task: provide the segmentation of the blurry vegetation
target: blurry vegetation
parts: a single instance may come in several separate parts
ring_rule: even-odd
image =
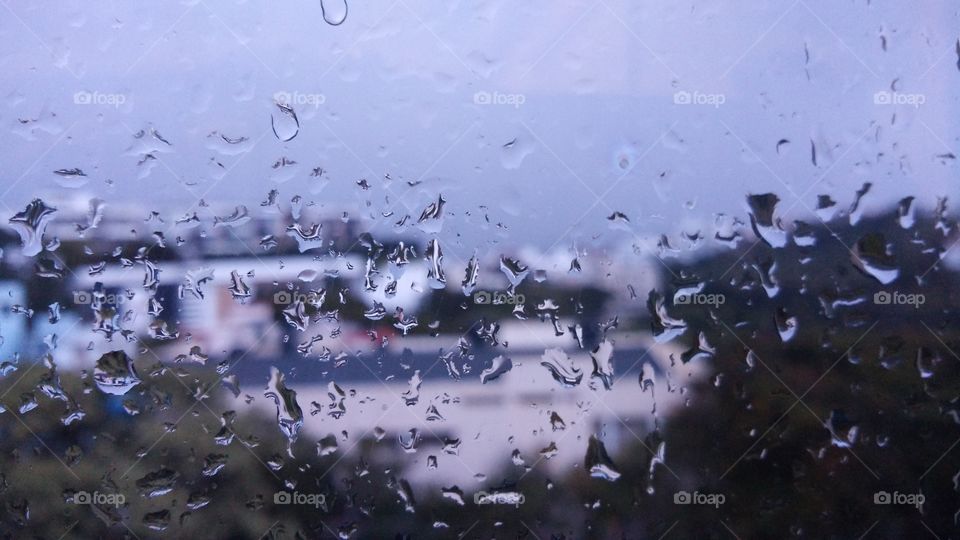
[[[937,264],[947,239],[933,221],[922,220],[907,230],[888,217],[810,228],[817,241],[809,247],[774,248],[749,243],[690,262],[671,261],[663,276],[667,311],[689,326],[679,339],[691,352],[673,360],[701,363],[709,375],[698,382],[658,380],[656,388],[636,391],[683,392],[688,406],[659,415],[659,429],[608,450],[621,476],[615,482],[591,477],[582,464],[558,476],[512,464],[505,455],[503,466],[477,485],[459,486],[465,505],[442,495],[441,486],[412,485],[411,513],[401,495],[412,460],[440,447],[426,439],[415,456],[402,452],[396,438],[335,434],[339,447],[333,454],[318,456],[317,442],[303,437],[293,445],[293,459],[273,417],[243,413],[222,422],[226,392],[211,367],[157,366],[147,355],[136,360],[143,383],[124,397],[105,396],[88,378],[60,374],[63,389],[87,414],[66,427],[60,421],[66,402],[51,397],[57,376],[42,364],[23,363],[0,381],[0,401],[7,410],[0,419],[0,499],[4,505],[0,528],[3,538],[150,538],[165,524],[167,535],[186,538],[393,538],[789,538],[922,538],[932,532],[940,538],[960,538],[957,522],[960,420],[960,331],[956,311],[959,275]],[[881,235],[900,276],[886,287],[856,268],[851,251],[867,233]],[[704,282],[703,293],[724,295],[723,305],[673,305],[676,286]],[[127,504],[115,509],[72,504],[75,491],[125,494]],[[153,497],[141,495],[146,476],[165,468],[178,474],[171,492]],[[472,493],[499,489],[523,493],[521,505],[476,505]],[[275,492],[324,493],[323,506],[274,505]],[[923,507],[874,504],[874,492],[923,493]],[[720,507],[673,504],[678,491],[723,494]],[[922,305],[876,305],[872,298],[879,291],[926,295]],[[461,300],[435,298],[430,305],[440,319],[460,317]],[[15,411],[36,397],[40,406],[22,414]],[[605,315],[590,312],[582,318],[594,325]],[[618,423],[598,426],[600,440]],[[219,460],[226,460],[220,472],[204,476]],[[663,464],[651,453],[663,443]],[[260,388],[244,388],[257,399],[263,399]],[[780,289],[773,297],[766,291],[774,281]],[[617,384],[638,384],[628,377]]]

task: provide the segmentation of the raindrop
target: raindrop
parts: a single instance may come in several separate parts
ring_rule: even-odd
[[[420,434],[419,429],[415,428],[410,429],[406,438],[402,434],[398,435],[398,445],[407,453],[415,453],[420,440]]]
[[[264,397],[272,399],[276,406],[276,416],[279,428],[288,440],[288,452],[293,458],[291,447],[296,438],[303,423],[303,413],[296,399],[296,392],[286,387],[284,383],[284,375],[275,367],[271,366],[271,376],[264,393]]]
[[[533,143],[525,139],[521,140],[516,138],[502,145],[501,150],[501,164],[504,169],[511,170],[518,169],[521,165],[526,157],[533,152],[534,148]]]
[[[860,270],[885,285],[895,281],[899,275],[899,269],[896,265],[894,259],[887,251],[887,246],[883,235],[879,233],[870,233],[860,238],[855,245],[851,255],[853,265]]]
[[[798,322],[796,316],[789,316],[784,308],[779,308],[775,313],[775,322],[782,342],[785,343],[790,342],[796,334]]]
[[[529,268],[516,260],[507,257],[501,256],[500,261],[500,268],[510,283],[509,292],[512,294],[517,286],[526,278],[529,272]]]
[[[163,467],[158,470],[149,473],[136,481],[135,484],[140,494],[147,498],[155,498],[170,493],[174,489],[176,481],[179,476],[179,472]]]
[[[70,169],[59,169],[54,171],[54,173],[60,176],[67,177],[79,176],[83,177],[87,176],[81,169],[77,168],[72,168]]]
[[[913,203],[914,199],[913,197],[904,197],[897,206],[897,221],[903,229],[908,229],[912,228],[916,218],[914,211],[915,207]]]
[[[593,368],[592,377],[600,378],[606,390],[611,390],[614,381],[613,366],[613,357],[614,347],[611,341],[604,340],[592,351],[590,355],[593,362]]]
[[[274,133],[277,139],[283,142],[288,142],[297,136],[300,127],[298,118],[294,110],[291,105],[285,103],[275,102],[276,109],[271,116],[271,125]]]
[[[541,357],[541,365],[548,369],[553,379],[565,387],[571,388],[580,384],[583,376],[582,371],[573,366],[569,358],[565,352],[557,347],[552,349],[547,349]]]
[[[147,528],[158,531],[163,531],[168,528],[171,520],[171,515],[169,510],[159,510],[159,511],[148,513],[144,515],[142,522]]]
[[[19,235],[23,246],[23,254],[28,257],[38,255],[42,250],[42,238],[47,225],[58,209],[48,206],[40,199],[34,199],[22,212],[18,213],[9,219],[9,223]]]
[[[291,326],[302,332],[306,330],[310,321],[305,309],[303,299],[298,298],[282,311],[282,315],[287,323]],[[281,292],[275,295],[276,300],[282,300],[288,298],[287,293]]]
[[[348,9],[347,0],[321,0],[321,9],[323,18],[325,22],[332,26],[338,26],[344,23],[348,14]]]
[[[836,202],[828,195],[818,195],[818,200],[816,212],[821,221],[827,222],[831,220],[836,211]]]
[[[650,291],[648,296],[647,305],[651,318],[651,325],[656,343],[661,343],[669,341],[683,334],[687,327],[686,323],[684,320],[673,317],[667,312],[663,296],[654,289]]]
[[[556,431],[561,431],[566,429],[566,425],[563,419],[559,415],[556,411],[552,411],[550,417],[551,430]]]
[[[332,434],[317,441],[317,451],[319,457],[330,455],[336,452],[338,448],[336,437]]]
[[[313,282],[318,276],[318,272],[313,269],[306,269],[297,274],[297,279],[305,283]]]
[[[409,513],[414,513],[414,508],[416,504],[410,483],[403,479],[397,480],[391,478],[388,483],[396,492],[404,506],[405,511]]]
[[[599,478],[609,481],[616,481],[621,475],[613,462],[609,456],[603,444],[595,435],[591,435],[588,444],[588,448],[585,457],[584,466],[589,472],[592,477]]]
[[[409,387],[407,391],[403,392],[402,396],[406,405],[409,406],[415,405],[419,401],[420,393],[420,388],[422,384],[422,379],[420,375],[420,371],[416,370],[411,377],[409,381]]]
[[[229,456],[225,454],[218,454],[210,453],[204,459],[204,464],[201,473],[204,476],[211,477],[217,475],[227,463]]]
[[[214,219],[214,228],[225,227],[238,227],[246,223],[251,219],[247,207],[243,205],[238,205],[231,215],[223,217],[215,216]]]
[[[228,289],[234,300],[239,302],[243,302],[252,295],[250,287],[244,282],[238,271],[235,270],[231,271],[230,282]]]
[[[432,289],[444,289],[446,284],[445,276],[442,265],[443,261],[443,256],[438,239],[431,239],[427,245],[426,256],[430,265],[428,269],[428,280],[429,284]]]
[[[491,366],[481,372],[480,377],[481,383],[483,384],[496,379],[512,369],[513,365],[511,360],[503,355],[500,355],[492,360]]]
[[[123,395],[141,382],[136,372],[133,361],[123,350],[115,350],[102,355],[96,364],[94,371],[94,380],[102,392],[113,395]]]
[[[374,306],[364,312],[364,315],[367,319],[375,321],[382,320],[386,315],[386,310],[384,306],[380,303],[375,301]]]
[[[461,284],[463,293],[466,297],[472,294],[476,287],[479,276],[479,262],[475,253],[468,262],[465,272],[465,276]]]
[[[199,346],[192,346],[188,354],[184,355],[179,355],[175,358],[178,362],[187,361],[201,365],[205,365],[209,358],[208,355],[204,354]]]
[[[958,39],[958,40],[955,47],[955,51],[957,55],[958,59],[956,64],[959,71],[960,69],[960,39]]]
[[[872,184],[868,182],[862,185],[861,189],[856,192],[856,196],[854,201],[849,209],[849,221],[851,225],[857,225],[861,218],[863,213],[862,202],[863,197],[870,191]]]
[[[417,226],[426,233],[431,234],[439,233],[442,228],[444,215],[443,209],[446,202],[441,194],[436,202],[430,203],[422,212],[417,222]]]
[[[786,243],[786,236],[779,219],[775,215],[775,209],[780,200],[774,193],[769,193],[760,195],[748,195],[747,200],[750,211],[751,224],[756,235],[770,246],[776,248],[784,247]]]
[[[59,169],[54,171],[54,174],[57,175],[56,182],[60,185],[67,188],[78,188],[84,186],[88,181],[87,174],[82,170],[78,168],[72,168],[68,169]]]
[[[790,141],[787,139],[782,139],[777,142],[776,147],[776,151],[778,155],[782,155],[786,152],[789,147]]]
[[[443,497],[454,501],[457,505],[461,506],[465,506],[463,491],[455,485],[448,488],[442,488],[441,491]]]

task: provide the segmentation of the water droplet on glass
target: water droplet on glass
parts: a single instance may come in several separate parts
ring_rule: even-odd
[[[460,506],[464,506],[465,504],[463,491],[455,485],[448,488],[441,488],[441,492],[443,497],[449,499],[453,501]]]
[[[592,477],[599,478],[609,481],[616,481],[621,475],[607,453],[604,445],[595,435],[591,435],[584,461],[584,466],[589,472]]]
[[[432,289],[444,289],[446,284],[443,266],[443,254],[437,239],[431,239],[427,245],[426,256],[429,262],[428,273],[428,283]]]
[[[324,21],[332,26],[338,26],[344,23],[348,14],[348,7],[347,0],[321,0],[321,10]]]
[[[147,498],[155,498],[170,493],[174,489],[176,481],[179,477],[179,473],[164,466],[159,469],[149,473],[136,481],[135,484],[140,494]]]
[[[771,247],[780,248],[786,245],[786,235],[775,212],[776,206],[780,200],[774,193],[769,193],[760,195],[748,195],[747,200],[750,211],[751,223],[755,234]]]
[[[513,170],[520,167],[526,157],[533,152],[534,148],[532,141],[516,138],[502,145],[501,150],[501,164],[504,169]]]
[[[288,440],[288,454],[293,458],[292,445],[296,439],[303,422],[303,413],[296,399],[296,392],[286,387],[284,381],[284,375],[275,367],[271,366],[271,376],[263,396],[272,400],[276,406],[276,417],[280,430]]]
[[[901,227],[905,229],[908,229],[912,228],[915,222],[915,207],[914,203],[915,199],[913,196],[909,196],[900,200],[898,207],[898,222]]]
[[[225,227],[231,227],[235,228],[247,223],[251,219],[247,207],[243,205],[238,205],[230,215],[222,217],[218,216],[214,217],[214,228]]]
[[[480,379],[482,384],[495,380],[504,374],[508,372],[513,368],[513,364],[511,360],[505,356],[499,355],[492,360],[491,366],[483,370],[480,375]]]
[[[49,222],[57,211],[57,209],[47,205],[40,199],[34,199],[26,208],[9,219],[9,223],[19,235],[23,246],[23,254],[28,257],[38,255],[42,250],[42,237]]]
[[[479,262],[475,253],[468,262],[465,271],[465,276],[461,284],[463,293],[466,297],[472,295],[476,287],[479,276]]]
[[[899,275],[899,271],[894,258],[887,250],[887,246],[883,235],[879,233],[870,233],[861,237],[854,245],[851,256],[853,265],[860,270],[885,285],[889,284],[896,280]]]
[[[116,350],[103,354],[96,363],[93,377],[99,389],[105,393],[113,395],[123,395],[141,382],[136,372],[133,361],[123,350]]]
[[[501,255],[500,262],[500,268],[510,283],[509,291],[512,294],[517,286],[526,278],[529,272],[529,268],[518,261]]]
[[[147,528],[158,531],[163,531],[168,528],[171,520],[171,513],[167,510],[160,510],[155,512],[151,512],[144,515],[142,522]]]
[[[604,340],[592,351],[590,355],[593,362],[593,368],[592,377],[599,378],[602,382],[606,390],[611,390],[614,381],[613,364],[613,358],[614,346],[611,341]]]
[[[443,209],[446,202],[441,193],[436,202],[431,202],[422,212],[418,220],[417,225],[424,233],[433,234],[439,233],[442,229],[444,217]]]
[[[296,137],[300,130],[299,120],[291,104],[275,102],[275,109],[271,117],[271,124],[273,132],[277,139],[283,142],[287,142]]]
[[[561,384],[564,388],[572,388],[578,385],[583,378],[583,372],[572,365],[570,358],[562,349],[546,349],[540,359],[540,365],[547,368],[554,380]]]
[[[409,388],[402,395],[406,405],[409,406],[417,404],[420,396],[420,388],[422,383],[422,379],[420,375],[420,371],[416,370],[411,377],[409,381]]]

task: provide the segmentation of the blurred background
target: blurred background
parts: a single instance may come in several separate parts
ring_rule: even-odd
[[[0,101],[0,534],[5,538],[855,538],[960,538],[960,336],[956,325],[960,259],[954,211],[960,47],[956,5],[797,0],[749,6],[727,1],[635,4],[614,0],[516,5],[504,2],[209,2],[198,0],[156,6],[0,3]]]

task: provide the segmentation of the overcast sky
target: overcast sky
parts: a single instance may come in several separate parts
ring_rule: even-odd
[[[552,245],[565,231],[580,223],[560,244],[623,236],[604,219],[614,210],[625,213],[632,231],[645,235],[702,229],[709,238],[716,211],[745,217],[745,194],[775,191],[792,217],[804,215],[825,192],[847,207],[863,182],[874,182],[868,210],[911,194],[930,207],[939,196],[956,194],[956,161],[940,157],[957,151],[958,9],[952,2],[905,3],[879,0],[654,2],[615,1],[553,2],[376,0],[350,3],[348,17],[337,27],[323,21],[320,1],[167,2],[143,5],[124,2],[8,3],[0,9],[0,126],[0,190],[4,220],[35,196],[99,196],[113,203],[136,199],[166,213],[182,213],[198,199],[257,207],[270,189],[279,188],[283,202],[298,193],[331,209],[368,207],[367,214],[419,212],[441,192],[452,214],[442,233],[469,246],[485,240]],[[285,142],[273,135],[272,114],[283,139],[294,133],[273,102],[278,91],[289,95],[301,126],[295,138]],[[86,178],[61,177],[53,170],[82,168]],[[344,4],[330,0],[327,16],[337,21]],[[484,206],[493,224],[503,223],[505,232],[484,224]],[[150,136],[151,127],[171,144]],[[355,184],[366,177],[369,191]],[[410,189],[404,181],[425,182]]]

